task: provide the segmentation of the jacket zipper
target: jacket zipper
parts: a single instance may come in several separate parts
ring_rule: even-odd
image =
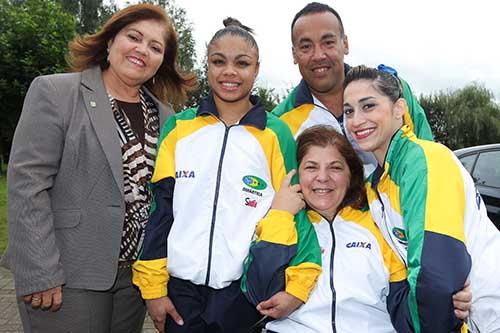
[[[217,206],[219,194],[221,177],[222,169],[222,165],[226,147],[228,136],[229,131],[232,126],[227,126],[221,121],[222,124],[224,124],[225,128],[224,136],[222,146],[219,162],[216,181],[215,195],[214,198],[211,225],[209,243],[209,251],[206,277],[205,281],[205,285],[208,286],[210,281],[211,264],[212,256],[212,249],[214,233],[216,217]]]
[[[330,116],[334,118],[337,124],[340,128],[344,136],[347,137],[347,135],[346,131],[344,127],[344,121],[340,122],[338,118],[328,109],[320,105],[313,103],[312,103],[314,106],[319,108],[327,112]],[[342,116],[343,118],[343,115]]]
[[[381,205],[382,217],[387,228],[387,225],[385,215],[385,206],[378,190],[378,187],[375,187],[375,192],[377,195],[377,197]]]
[[[330,260],[330,286],[332,293],[332,311],[331,315],[332,333],[336,333],[336,325],[335,321],[336,319],[335,315],[336,303],[336,293],[333,280],[334,276],[334,270],[333,272],[334,264],[335,242],[335,235],[333,227],[333,221],[335,220],[335,216],[330,223],[330,221],[329,220],[329,225],[332,237],[332,242]]]

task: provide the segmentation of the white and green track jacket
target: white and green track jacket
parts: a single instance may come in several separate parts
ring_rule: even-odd
[[[372,215],[384,236],[408,267],[408,279],[411,289],[409,304],[416,332],[458,332],[464,327],[454,314],[452,295],[463,288],[465,280],[470,277],[473,298],[469,324],[470,328],[478,328],[480,332],[500,332],[500,234],[487,216],[485,207],[471,177],[452,152],[441,144],[418,139],[406,124],[393,137],[386,156],[384,168],[378,167],[367,183],[367,194]]]
[[[397,332],[412,332],[411,320],[406,300],[409,288],[406,279],[406,267],[388,244],[375,224],[368,210],[362,211],[346,207],[339,212],[331,223],[314,211],[309,211],[308,215],[315,228],[322,251],[323,270],[318,282],[311,295],[309,301],[283,320],[276,320],[265,325],[269,329],[276,332],[296,333],[359,332],[388,333]],[[288,213],[288,219],[293,219],[292,215]]]
[[[140,287],[142,295],[146,300],[167,295],[167,284],[169,275],[198,284],[220,289],[241,278],[244,260],[247,256],[258,223],[268,211],[274,196],[286,174],[292,169],[296,168],[294,140],[286,124],[265,110],[256,97],[250,98],[254,106],[236,125],[227,126],[219,118],[213,97],[209,96],[197,107],[172,116],[165,125],[160,138],[152,185],[154,198],[152,211],[146,229],[142,252],[134,266],[134,283]],[[321,270],[321,263],[316,235],[306,215],[298,213],[285,246],[274,244],[272,237],[263,243],[270,247],[276,246],[276,253],[283,255],[270,262],[269,269],[276,267],[286,268],[287,290],[305,301]],[[311,277],[302,280],[303,266]]]

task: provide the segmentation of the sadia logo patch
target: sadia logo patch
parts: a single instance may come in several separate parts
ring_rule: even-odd
[[[404,230],[400,228],[394,227],[392,230],[393,235],[399,240],[405,242],[407,241],[406,235]]]
[[[253,189],[258,190],[264,190],[267,186],[266,182],[262,179],[256,176],[247,175],[242,178],[243,183],[247,186]]]
[[[247,197],[246,199],[245,197],[245,206],[250,206],[248,207],[256,208],[257,206],[257,201],[255,200],[253,200]]]

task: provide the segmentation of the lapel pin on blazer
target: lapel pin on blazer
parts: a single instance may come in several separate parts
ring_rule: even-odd
[[[96,106],[96,102],[94,101],[90,101],[89,103],[91,107],[95,108]]]

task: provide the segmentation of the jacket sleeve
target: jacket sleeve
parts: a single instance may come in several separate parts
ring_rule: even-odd
[[[404,79],[399,78],[403,89],[403,95],[407,104],[408,108],[405,112],[404,115],[405,124],[409,125],[412,130],[417,136],[419,139],[423,139],[433,141],[433,136],[431,128],[429,124],[425,113],[422,107],[416,98],[413,94],[411,89],[408,83]]]
[[[256,304],[269,298],[277,292],[284,289],[289,293],[306,302],[321,272],[321,256],[320,249],[316,234],[312,225],[309,221],[304,210],[293,217],[289,213],[271,210],[265,218],[258,223],[257,230],[257,240],[252,244],[249,256],[245,264],[245,274],[242,281],[242,289],[252,303]],[[288,127],[280,121],[282,125],[277,132],[279,141],[274,152],[272,167],[273,187],[278,190],[287,172],[297,168],[296,163],[295,142]],[[298,182],[295,176],[293,182]]]
[[[16,292],[20,295],[25,295],[55,287],[64,284],[63,268],[60,262],[60,254],[56,242],[54,231],[54,220],[50,192],[58,173],[65,140],[65,130],[63,113],[58,104],[61,99],[57,88],[48,77],[38,77],[32,83],[26,95],[21,116],[14,135],[7,175],[9,238],[9,243],[5,261],[13,272],[16,285]]]
[[[459,332],[463,322],[455,317],[452,299],[453,294],[462,289],[471,269],[471,258],[465,245],[464,214],[465,197],[463,180],[458,166],[451,156],[452,153],[443,146],[429,141],[420,140],[420,152],[406,159],[404,177],[400,186],[400,204],[408,238],[408,280],[410,288],[409,307],[416,332]]]
[[[153,299],[162,297],[167,295],[167,285],[169,277],[167,270],[167,238],[174,221],[173,210],[173,195],[175,184],[175,156],[176,132],[175,127],[176,121],[175,116],[169,118],[163,129],[159,142],[155,168],[151,182],[151,187],[153,195],[153,201],[149,219],[146,225],[144,240],[139,259],[133,264],[133,283],[138,286],[144,299]]]
[[[388,311],[390,315],[391,321],[393,325],[397,332],[405,333],[408,332],[414,332],[412,321],[408,305],[409,285],[407,280],[390,282],[390,287],[389,294],[387,297],[387,305]]]
[[[393,325],[397,332],[405,333],[408,332],[414,332],[409,306],[408,300],[410,288],[407,279],[407,271],[404,264],[388,244],[383,240],[385,246],[383,246],[384,260],[389,271],[389,293],[387,297],[387,308]]]

